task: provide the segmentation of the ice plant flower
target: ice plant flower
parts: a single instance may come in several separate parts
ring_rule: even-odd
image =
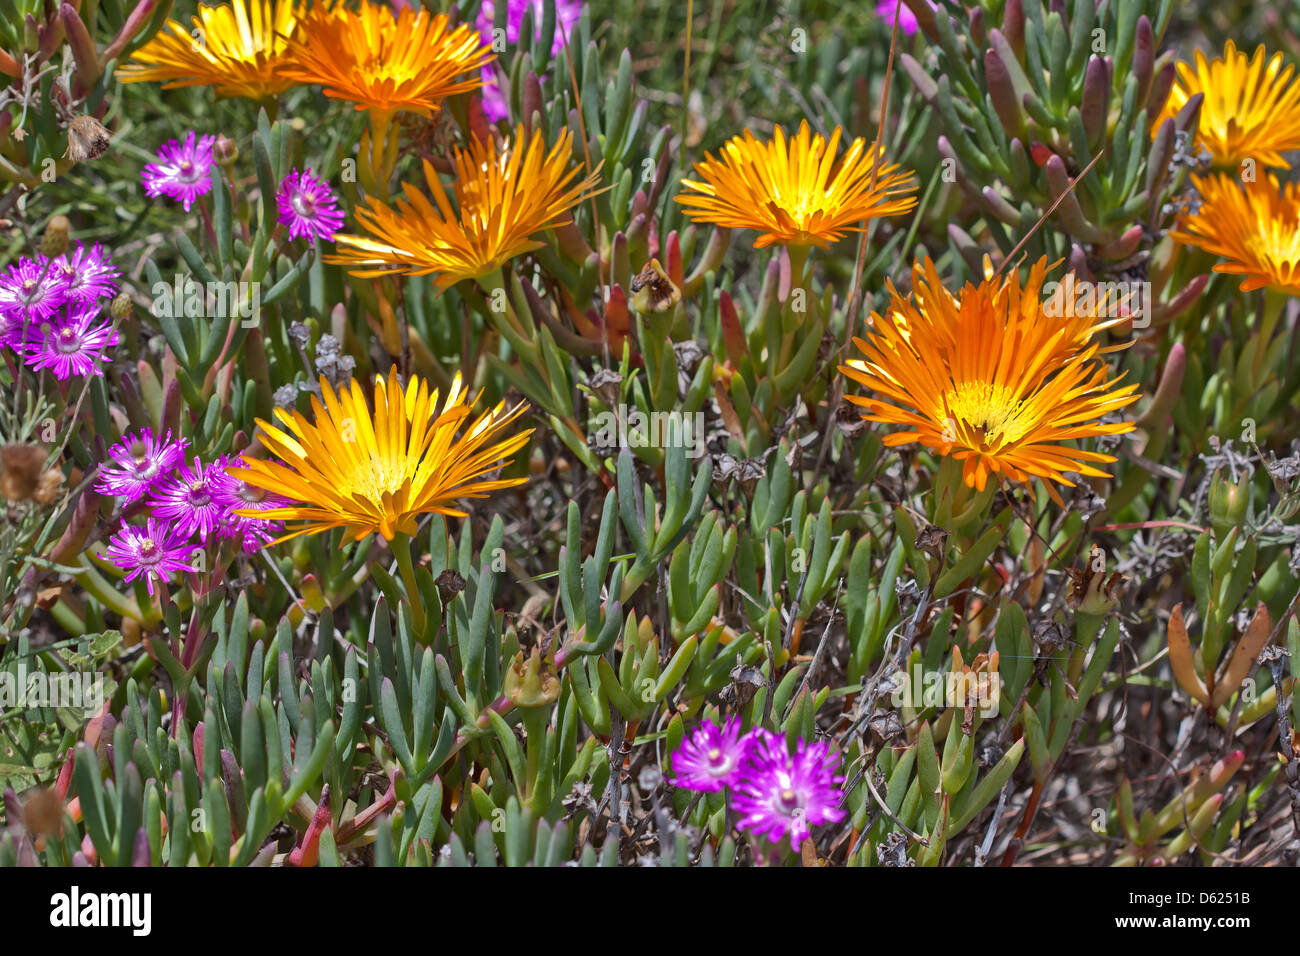
[[[473,139],[468,149],[453,150],[455,212],[439,176],[427,159],[423,165],[433,204],[420,189],[405,183],[402,189],[406,198],[397,200],[395,209],[370,196],[367,206],[356,210],[356,219],[372,236],[338,234],[336,254],[324,256],[324,261],[349,266],[356,276],[375,276],[395,272],[411,275],[436,274],[435,284],[444,289],[463,279],[487,275],[515,257],[544,245],[532,237],[538,232],[571,222],[567,211],[588,196],[597,176],[575,180],[579,168],[571,163],[571,133],[566,129],[548,153],[540,129],[525,144],[522,126],[518,127],[514,143],[499,153],[494,143]]]
[[[288,227],[290,239],[307,238],[308,242],[314,244],[316,236],[330,241],[345,219],[328,181],[315,176],[309,166],[303,170],[292,170],[280,184],[276,198],[280,224]]]
[[[702,722],[690,736],[685,739],[671,757],[675,777],[672,784],[680,788],[704,792],[715,792],[736,784],[753,742],[752,735],[741,735],[739,718],[732,716],[720,727],[706,720]]]
[[[239,466],[239,458],[223,457],[209,472],[210,485],[214,500],[224,513],[219,536],[238,540],[246,553],[252,553],[274,540],[282,527],[279,523],[262,518],[251,513],[288,506],[291,502],[285,498],[249,484],[242,479],[229,474],[230,465]],[[250,514],[240,514],[241,510]]]
[[[188,536],[196,532],[205,544],[209,536],[221,530],[223,508],[214,498],[211,476],[212,466],[206,468],[196,455],[190,465],[182,465],[176,475],[161,482],[151,496],[150,503],[154,515],[174,522],[177,532]]]
[[[810,834],[810,827],[840,821],[846,812],[839,807],[843,777],[837,773],[840,756],[828,743],[799,741],[794,755],[790,754],[784,736],[760,730],[755,732],[752,750],[734,789],[733,807],[739,815],[739,827],[776,843],[788,834],[791,846],[798,848]]]
[[[893,27],[895,14],[897,9],[899,31],[906,36],[913,36],[917,31],[919,25],[916,16],[906,3],[899,4],[899,0],[879,0],[875,8],[877,16],[881,18],[887,26]]]
[[[50,270],[61,280],[65,297],[70,302],[85,303],[112,296],[117,290],[116,280],[121,273],[110,261],[109,254],[98,242],[88,249],[78,241],[75,251],[56,257]]]
[[[99,556],[127,572],[126,583],[144,577],[150,595],[155,594],[155,584],[165,585],[172,575],[179,571],[195,571],[187,562],[197,547],[188,543],[189,535],[151,516],[144,526],[125,526],[110,539],[108,546]]]
[[[182,203],[184,209],[188,212],[195,199],[210,192],[215,136],[210,135],[198,136],[192,129],[183,143],[174,139],[160,147],[157,153],[158,162],[146,165],[142,173],[146,194],[151,197],[163,195]]]
[[[1133,422],[1102,423],[1098,420],[1137,401],[1137,385],[1121,386],[1103,362],[1095,360],[1100,344],[1086,344],[1076,326],[1045,315],[1037,285],[1021,286],[1018,274],[986,279],[978,286],[968,283],[955,298],[943,290],[931,261],[913,268],[914,301],[904,298],[890,283],[891,303],[887,318],[873,313],[871,339],[853,339],[865,357],[839,367],[848,378],[868,387],[877,397],[846,396],[864,409],[867,420],[906,427],[883,437],[884,445],[894,447],[915,442],[962,462],[965,484],[983,491],[991,473],[1027,483],[1033,475],[1072,487],[1066,472],[1105,477],[1093,464],[1114,462],[1112,456],[1067,445],[1070,440],[1131,432]],[[1059,501],[1059,493],[1048,483],[1049,494]]]
[[[1296,67],[1285,64],[1281,51],[1266,59],[1265,49],[1261,44],[1250,58],[1228,39],[1222,57],[1209,61],[1199,49],[1195,54],[1195,64],[1178,62],[1176,78],[1161,114],[1150,127],[1153,138],[1166,118],[1175,116],[1196,93],[1204,94],[1195,141],[1207,150],[1218,168],[1234,167],[1250,158],[1266,167],[1287,167],[1281,153],[1300,148],[1300,82],[1292,82]]]
[[[101,362],[107,349],[118,344],[119,336],[109,320],[100,318],[101,308],[96,302],[62,313],[39,326],[29,325],[22,349],[27,365],[35,370],[48,369],[58,381],[63,381],[75,376],[103,376]]]
[[[136,435],[124,435],[122,440],[107,450],[110,462],[101,466],[95,489],[98,493],[121,498],[124,504],[134,502],[150,490],[175,467],[183,454],[188,441],[183,438],[172,440],[170,431],[161,436],[148,427]]]
[[[394,368],[386,379],[377,377],[372,414],[357,381],[337,394],[326,377],[319,380],[324,402],[312,395],[313,423],[296,410],[276,409],[276,415],[287,431],[259,419],[262,444],[284,463],[244,458],[244,468],[229,468],[227,474],[290,499],[293,503],[283,507],[235,509],[239,515],[298,523],[285,538],[343,528],[358,542],[376,531],[390,541],[399,533],[412,534],[419,514],[466,515],[454,505],[457,499],[486,497],[489,492],[522,484],[525,478],[482,480],[528,442],[532,429],[502,438],[505,427],[524,413],[523,403],[507,410],[504,401],[480,415],[457,434],[470,415],[473,402],[457,374],[445,398],[415,377],[403,391]]]
[[[388,5],[361,0],[359,9],[353,11],[340,2],[330,7],[318,3],[302,16],[300,29],[288,47],[286,74],[299,82],[322,85],[327,97],[349,101],[359,110],[406,111],[427,115],[439,109],[444,98],[478,88],[482,81],[478,71],[492,58],[491,48],[484,45],[475,31],[464,23],[451,29],[446,14],[433,15],[421,6],[408,6],[395,13]]]
[[[544,0],[506,0],[505,42],[512,48],[520,42],[524,13],[531,10],[534,38],[540,39],[543,27]],[[499,82],[504,72],[498,63],[490,63],[483,68],[482,104],[484,113],[491,122],[497,122],[508,117],[507,103]],[[556,58],[562,51],[566,37],[572,38],[574,28],[581,17],[583,6],[581,0],[558,0],[555,4],[556,24],[550,54]],[[480,6],[476,24],[479,34],[485,44],[492,45],[495,26],[496,5],[492,0],[485,0]]]
[[[1282,185],[1271,175],[1265,180],[1241,184],[1229,175],[1220,174],[1204,178],[1194,177],[1192,182],[1201,195],[1201,201],[1195,211],[1182,216],[1172,236],[1177,242],[1196,246],[1224,260],[1213,267],[1214,272],[1242,276],[1241,290],[1248,291],[1265,287],[1292,295],[1300,295],[1300,193],[1295,182]]]
[[[23,257],[16,263],[9,266],[0,278],[0,313],[22,325],[37,323],[51,316],[66,299],[67,292],[62,276],[51,261],[39,253],[35,258]]]
[[[191,86],[212,86],[217,97],[239,97],[257,100],[272,98],[297,84],[283,73],[287,45],[298,31],[299,5],[295,0],[234,0],[222,6],[199,5],[197,15],[191,18],[192,30],[171,19],[155,37],[132,54],[132,62],[118,69],[117,75],[123,82],[162,82],[164,89]]]
[[[912,174],[885,160],[883,150],[874,156],[872,148],[863,138],[854,139],[842,157],[835,159],[843,130],[837,126],[829,139],[812,133],[806,120],[795,137],[789,140],[779,125],[772,140],[760,143],[749,130],[725,143],[719,159],[707,154],[705,161],[694,165],[701,180],[682,179],[687,190],[675,198],[691,219],[730,228],[757,230],[756,249],[774,245],[813,245],[824,248],[842,238],[845,232],[861,232],[867,219],[904,214],[915,207],[917,183]]]

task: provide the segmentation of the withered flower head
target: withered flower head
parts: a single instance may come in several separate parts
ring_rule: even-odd
[[[97,159],[106,152],[110,144],[111,134],[97,119],[89,115],[79,115],[69,123],[67,130],[68,145],[64,155],[75,163]]]
[[[681,301],[682,291],[671,279],[658,260],[652,258],[642,271],[631,280],[629,289],[634,294],[631,303],[633,309],[642,314],[666,312]]]

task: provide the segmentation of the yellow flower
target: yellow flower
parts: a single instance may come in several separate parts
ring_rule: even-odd
[[[193,33],[172,19],[166,22],[167,32],[161,32],[132,55],[133,62],[118,69],[118,75],[124,82],[161,81],[166,89],[198,85],[214,87],[217,96],[262,99],[273,97],[298,84],[283,73],[285,49],[299,27],[299,6],[292,0],[233,0],[230,4],[218,7],[200,5],[192,21]]]
[[[759,143],[748,130],[723,146],[721,160],[709,155],[694,167],[703,181],[681,180],[690,191],[677,197],[691,219],[736,229],[754,229],[761,233],[754,248],[772,245],[814,245],[825,248],[850,231],[861,231],[864,220],[905,213],[915,207],[917,183],[910,173],[884,161],[883,150],[873,158],[871,146],[860,138],[854,140],[837,163],[836,152],[843,131],[837,126],[828,141],[821,135],[813,137],[806,120],[795,137],[787,142],[783,128],[777,126],[774,140]],[[874,184],[871,175],[878,159]]]
[[[1295,183],[1281,187],[1275,178],[1239,185],[1234,178],[1221,174],[1205,178],[1193,177],[1193,183],[1203,199],[1195,212],[1183,215],[1172,237],[1179,242],[1196,246],[1209,253],[1227,260],[1213,266],[1216,272],[1243,276],[1242,291],[1267,287],[1300,296],[1300,197]]]
[[[1177,63],[1177,77],[1163,111],[1151,128],[1153,137],[1166,117],[1175,116],[1194,94],[1201,93],[1205,96],[1200,112],[1196,141],[1207,149],[1217,167],[1234,167],[1250,157],[1267,168],[1288,166],[1280,153],[1300,148],[1300,83],[1291,83],[1294,66],[1283,67],[1283,55],[1278,52],[1265,62],[1265,47],[1259,45],[1252,58],[1237,49],[1232,39],[1227,41],[1223,56],[1210,61],[1198,49],[1195,65],[1184,62]]]
[[[299,412],[277,409],[276,415],[287,431],[258,419],[262,444],[285,463],[245,458],[243,468],[231,468],[228,473],[252,486],[290,498],[297,503],[281,507],[238,511],[241,516],[297,522],[281,540],[342,527],[357,541],[376,531],[391,541],[397,533],[413,534],[419,514],[465,515],[453,505],[458,498],[485,498],[488,492],[523,484],[526,478],[479,480],[527,444],[532,429],[502,439],[502,430],[526,410],[524,403],[507,410],[503,402],[481,415],[456,435],[474,405],[457,374],[444,401],[416,377],[402,390],[394,368],[386,380],[377,376],[373,416],[357,381],[336,395],[327,379],[320,379],[324,403],[312,396],[314,424]]]
[[[433,15],[418,4],[405,7],[395,16],[388,5],[363,1],[355,13],[340,3],[329,8],[314,6],[302,19],[302,28],[289,48],[289,74],[300,82],[323,85],[327,97],[355,102],[355,108],[385,111],[402,110],[427,115],[439,109],[444,98],[481,87],[480,68],[494,57],[475,31],[463,23],[452,30],[444,14]]]
[[[373,276],[396,272],[410,275],[437,274],[436,285],[446,288],[463,279],[487,275],[512,258],[544,245],[531,237],[540,231],[569,223],[568,210],[588,196],[597,175],[575,181],[579,168],[570,164],[571,136],[567,129],[548,153],[539,130],[524,147],[522,125],[512,146],[499,153],[493,142],[473,139],[468,148],[453,150],[455,210],[433,166],[426,161],[423,168],[433,203],[416,186],[403,184],[404,199],[397,199],[395,209],[370,196],[366,207],[356,210],[356,219],[373,237],[336,234],[337,254],[324,256],[326,262],[354,266],[354,275]]]
[[[1023,288],[1017,274],[966,285],[956,297],[946,292],[931,260],[913,268],[914,302],[902,297],[890,283],[891,305],[888,319],[873,313],[871,338],[853,340],[865,357],[839,367],[847,377],[869,388],[877,397],[848,396],[870,421],[907,426],[882,439],[890,447],[916,442],[962,462],[965,484],[983,491],[991,473],[1025,483],[1035,476],[1072,486],[1065,472],[1105,477],[1093,464],[1113,462],[1114,457],[1064,444],[1070,440],[1130,432],[1133,422],[1103,423],[1096,420],[1137,400],[1137,385],[1120,386],[1103,362],[1095,360],[1100,346],[1087,343],[1092,332],[1109,324],[1103,320],[1064,323],[1046,314],[1041,297],[1042,268],[1035,268]],[[1048,483],[1049,494],[1059,501],[1058,492]]]

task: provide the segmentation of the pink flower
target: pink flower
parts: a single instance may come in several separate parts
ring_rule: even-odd
[[[702,722],[689,737],[685,739],[672,756],[672,764],[675,776],[674,785],[684,789],[706,792],[716,792],[737,782],[753,742],[753,735],[741,736],[739,718],[732,716],[721,728],[708,721]]]
[[[310,166],[301,171],[293,169],[285,178],[278,189],[276,198],[280,224],[288,227],[291,240],[306,236],[309,243],[314,243],[316,236],[330,241],[344,221],[344,215],[338,208],[336,199],[327,180],[314,177]]]
[[[836,774],[840,755],[824,742],[808,743],[800,739],[795,755],[790,755],[784,736],[757,729],[749,758],[734,789],[733,807],[740,815],[739,827],[776,843],[789,834],[791,847],[798,847],[809,835],[811,827],[844,819],[845,811],[839,807],[843,777]]]
[[[126,526],[110,539],[108,548],[99,555],[127,572],[125,579],[128,583],[143,577],[151,595],[155,593],[154,583],[164,584],[175,572],[196,570],[186,563],[197,547],[186,542],[189,536],[151,517],[144,527]]]
[[[106,350],[118,343],[119,337],[109,321],[99,319],[100,305],[92,303],[57,314],[52,321],[43,322],[39,328],[28,326],[21,350],[29,367],[36,370],[49,369],[56,379],[62,381],[75,376],[104,375],[100,364]]]
[[[157,153],[159,162],[147,164],[142,173],[146,194],[151,197],[162,195],[180,202],[187,213],[198,197],[211,191],[211,174],[215,137],[209,134],[197,139],[195,131],[190,130],[183,144],[174,139],[160,147]]]

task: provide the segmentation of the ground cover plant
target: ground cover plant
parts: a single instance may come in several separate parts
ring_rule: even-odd
[[[880,4],[538,0],[0,0],[0,866],[1204,866],[1295,865],[1300,854],[1300,618],[1300,363],[1296,362],[1300,287],[1300,12],[1290,7],[1141,0],[881,0]]]

